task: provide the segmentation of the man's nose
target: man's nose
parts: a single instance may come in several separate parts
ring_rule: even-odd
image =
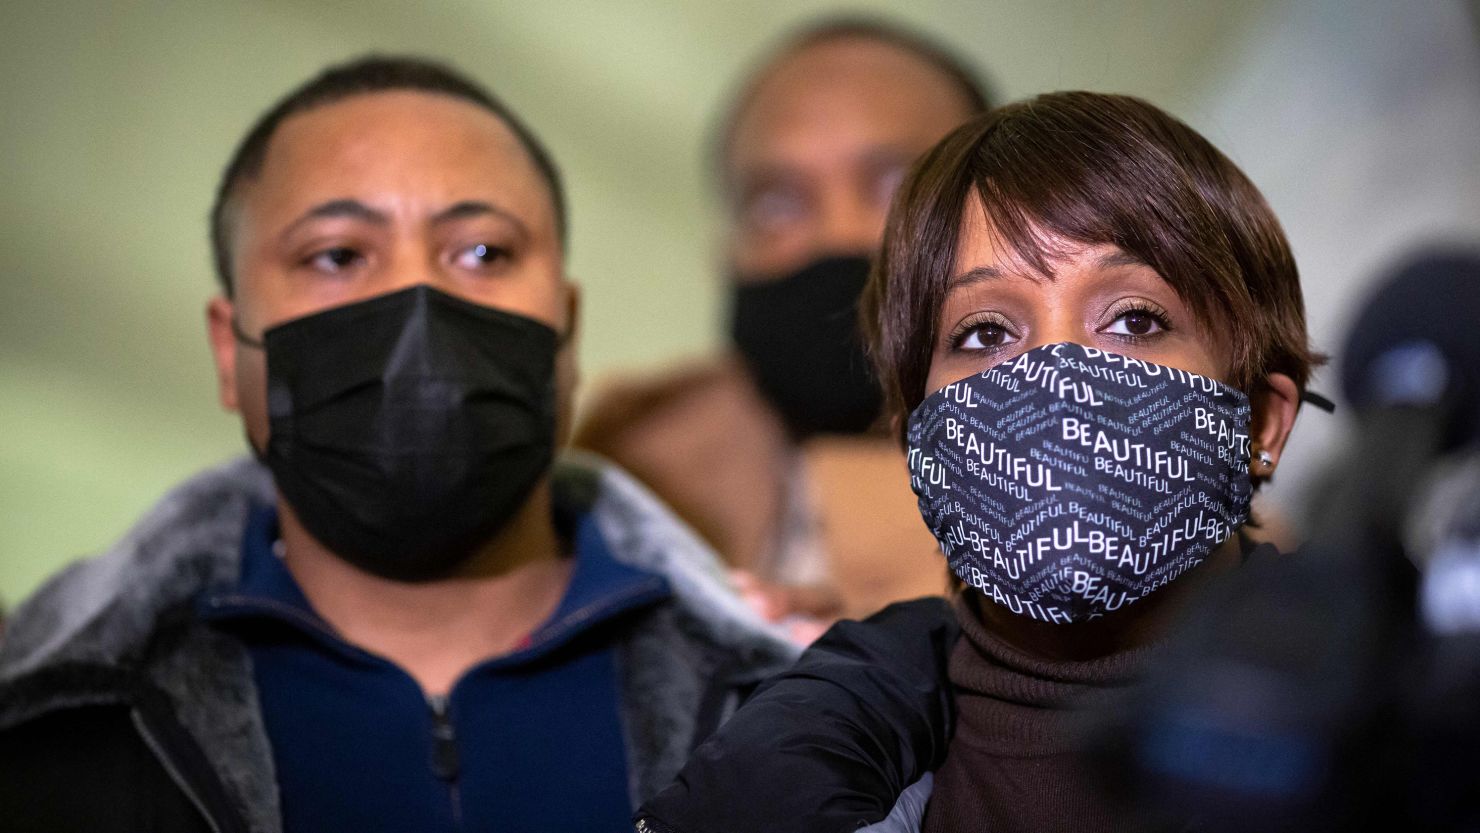
[[[822,215],[815,248],[820,252],[843,253],[866,253],[872,255],[880,244],[886,216],[885,210],[879,206],[850,193],[851,189],[834,189],[824,202]]]
[[[386,292],[397,291],[423,284],[447,291],[452,289],[450,277],[427,247],[416,241],[407,240],[395,246],[386,262],[380,270],[377,281]]]

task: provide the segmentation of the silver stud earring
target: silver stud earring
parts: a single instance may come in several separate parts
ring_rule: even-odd
[[[1268,469],[1272,467],[1273,463],[1273,457],[1268,451],[1261,450],[1256,453],[1257,462],[1262,469]]]

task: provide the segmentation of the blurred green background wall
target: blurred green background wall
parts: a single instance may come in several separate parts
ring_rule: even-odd
[[[750,2],[392,2],[139,2],[59,1],[7,4],[0,16],[0,601],[13,605],[63,563],[106,546],[173,482],[244,450],[237,419],[218,410],[204,337],[203,304],[213,290],[204,222],[220,165],[252,120],[276,98],[327,63],[370,50],[419,52],[447,59],[494,88],[545,138],[565,171],[573,201],[572,272],[587,290],[581,355],[586,382],[613,370],[662,363],[713,347],[723,306],[715,273],[714,215],[704,177],[703,146],[710,120],[750,59],[790,26],[830,11],[873,11],[914,24],[971,57],[1008,99],[1064,87],[1141,94],[1191,122],[1245,166],[1286,222],[1304,265],[1318,337],[1334,337],[1366,275],[1413,238],[1476,235],[1480,204],[1473,10],[1457,2],[1186,0],[904,0],[852,4],[762,0]],[[1396,231],[1359,227],[1402,215]]]

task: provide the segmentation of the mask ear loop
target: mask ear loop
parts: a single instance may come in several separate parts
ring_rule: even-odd
[[[254,349],[264,349],[263,341],[250,337],[242,328],[238,319],[233,315],[231,319],[231,330],[238,343]],[[254,457],[259,463],[266,464],[266,450],[258,448],[246,432],[244,426],[244,435],[247,445]]]
[[[232,332],[237,341],[246,346],[257,349],[264,349],[264,342],[260,340],[250,337],[242,328],[238,319],[234,315],[231,320],[231,326]]]
[[[1309,404],[1328,413],[1334,413],[1336,409],[1336,404],[1330,399],[1318,393],[1307,390],[1301,392],[1299,399]]]

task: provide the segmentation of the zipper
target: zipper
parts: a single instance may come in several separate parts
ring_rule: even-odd
[[[435,695],[427,698],[432,717],[432,747],[431,766],[436,777],[448,785],[454,824],[461,830],[462,824],[458,779],[460,774],[460,759],[455,728],[450,718],[447,695]]]
[[[223,833],[222,828],[197,792],[179,770],[165,750],[164,746],[149,727],[138,710],[133,708],[130,713],[131,720],[142,739],[174,783],[197,809],[213,833]]]
[[[642,816],[637,819],[635,823],[636,833],[678,833],[678,831],[666,826],[650,816]]]
[[[132,706],[129,717],[141,739],[173,782],[198,810],[207,826],[215,833],[250,833],[247,821],[232,799],[213,764],[195,739],[176,718],[174,705],[164,692],[141,678],[130,681]]]

